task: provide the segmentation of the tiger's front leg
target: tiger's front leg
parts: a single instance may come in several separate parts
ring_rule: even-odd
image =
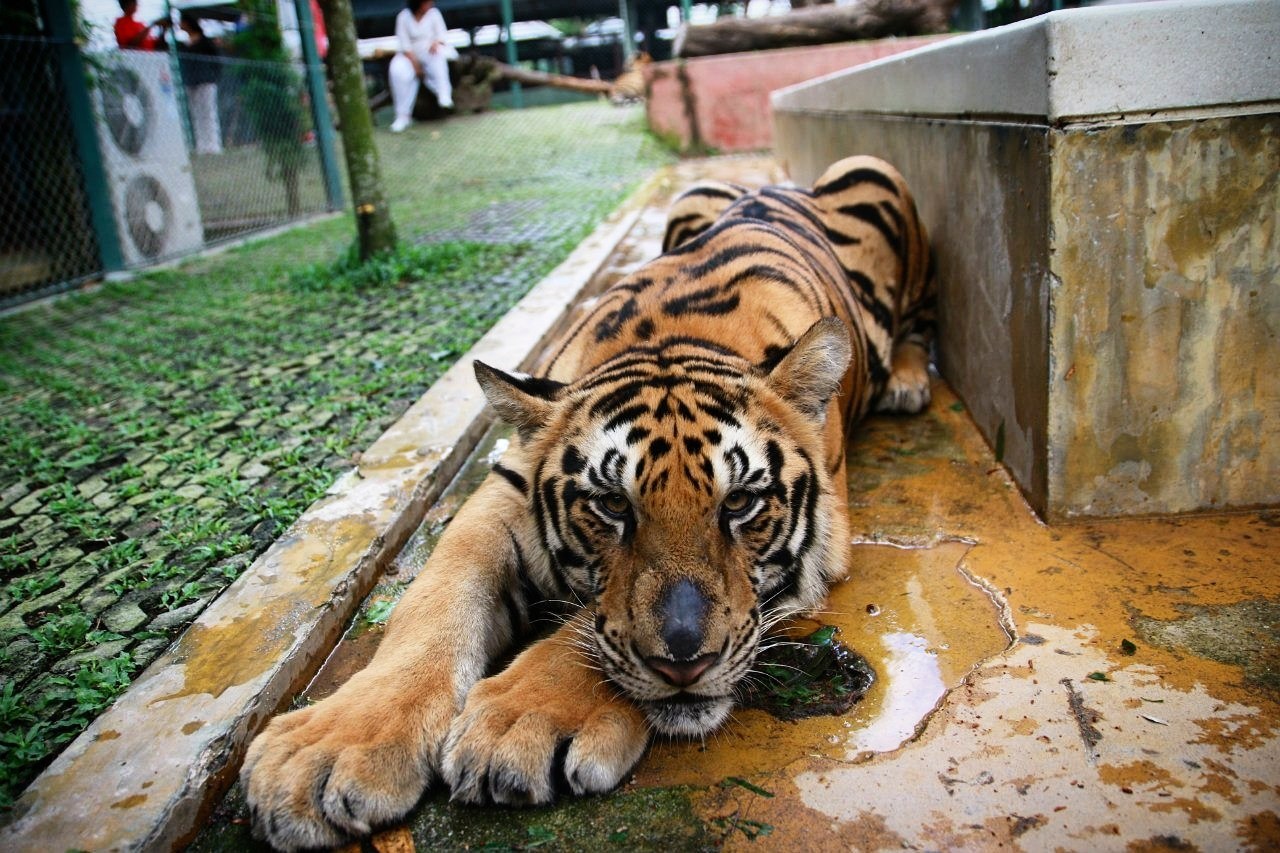
[[[406,814],[440,773],[442,749],[450,727],[474,684],[518,632],[520,596],[515,567],[518,563],[519,533],[514,527],[525,514],[509,488],[492,476],[455,517],[428,563],[398,604],[372,662],[331,696],[312,706],[277,717],[250,745],[241,773],[256,833],[281,850],[331,846]]]
[[[578,795],[606,792],[616,787],[640,759],[648,742],[648,725],[643,712],[608,683],[583,647],[592,642],[590,625],[578,626],[571,621],[518,656],[506,670],[480,682],[470,693],[462,713],[455,720],[445,747],[444,770],[454,800],[471,803],[493,802],[512,805],[532,805],[552,802],[558,789]]]

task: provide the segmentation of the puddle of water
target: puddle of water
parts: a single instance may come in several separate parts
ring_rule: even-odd
[[[882,662],[886,684],[878,713],[862,728],[851,729],[845,742],[849,752],[886,752],[898,748],[915,733],[917,726],[938,703],[947,690],[936,657],[930,653],[926,638],[903,632],[894,632],[880,638],[885,651]]]

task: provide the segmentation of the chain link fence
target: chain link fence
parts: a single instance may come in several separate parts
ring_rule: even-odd
[[[71,103],[64,86],[68,46],[41,39],[0,38],[0,153],[0,309],[55,292],[115,267],[140,268],[329,210],[329,202],[301,64],[257,61],[180,52],[119,50],[81,56],[93,113],[91,138],[75,136]]]
[[[192,169],[206,244],[213,244],[326,211],[328,204],[317,137],[313,129],[303,65],[224,58],[179,59],[187,110]]]
[[[0,136],[0,308],[42,294],[68,287],[100,271],[99,249],[90,216],[83,174],[60,69],[61,52],[71,46],[36,38],[0,37]]]

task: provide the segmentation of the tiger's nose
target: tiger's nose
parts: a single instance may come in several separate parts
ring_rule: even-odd
[[[686,687],[695,683],[705,671],[719,659],[720,655],[714,652],[705,654],[691,660],[679,661],[653,656],[645,658],[645,663],[671,685],[678,687]]]
[[[682,578],[669,587],[658,604],[657,609],[661,619],[661,638],[666,646],[672,661],[689,661],[697,655],[704,642],[704,620],[710,604],[703,592],[690,580]]]
[[[705,641],[704,623],[711,604],[701,589],[689,579],[681,578],[667,588],[655,608],[660,622],[660,638],[666,649],[667,655],[651,655],[644,658],[646,664],[672,686],[686,687],[696,682],[706,670],[719,659],[719,653],[699,654]]]

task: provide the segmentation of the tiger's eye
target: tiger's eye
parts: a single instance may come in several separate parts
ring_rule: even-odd
[[[739,489],[731,492],[725,497],[722,503],[722,507],[727,511],[731,513],[741,513],[748,509],[755,501],[755,496],[749,492]]]
[[[616,516],[621,516],[626,514],[630,508],[630,503],[626,496],[619,492],[611,492],[600,497],[599,502],[606,512]]]

